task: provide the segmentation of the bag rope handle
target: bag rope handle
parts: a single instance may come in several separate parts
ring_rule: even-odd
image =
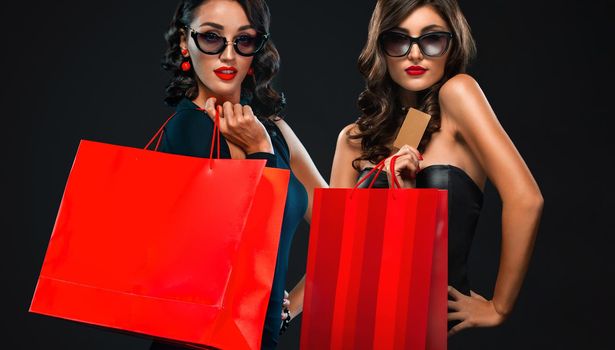
[[[364,182],[375,172],[376,173],[367,188],[367,189],[371,189],[379,175],[383,170],[385,166],[385,160],[382,160],[355,185],[350,195],[351,198],[360,185]],[[391,187],[394,189],[400,189],[402,188],[397,178],[394,174],[395,164],[396,160],[401,156],[396,155],[391,158],[390,165],[390,169],[392,169],[393,186]]]
[[[392,169],[392,176],[394,184],[393,188],[394,187],[397,186],[397,189],[401,189],[402,187],[399,182],[396,176],[395,175],[395,164],[398,157],[399,159],[400,155],[396,155],[392,157],[390,163],[390,169]]]
[[[217,158],[215,159],[220,159],[220,116],[217,107],[214,120],[214,127],[212,135],[210,152],[209,156],[210,162],[210,169],[212,168],[213,162],[213,154],[214,146],[217,150]],[[176,111],[168,118],[149,141],[144,148],[146,151],[151,146],[153,142],[157,139],[154,151],[158,151],[158,149],[164,134],[164,129],[168,123],[177,113]],[[205,112],[205,110],[201,108],[196,108],[197,111]]]

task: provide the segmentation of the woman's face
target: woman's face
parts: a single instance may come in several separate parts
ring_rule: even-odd
[[[253,37],[257,34],[256,30],[252,27],[242,7],[236,0],[210,0],[195,9],[193,20],[189,27],[200,33],[209,33],[226,38],[228,44],[224,51],[218,54],[206,54],[200,51],[190,33],[182,37],[180,45],[182,49],[187,48],[195,73],[198,78],[199,94],[205,93],[205,97],[218,97],[218,103],[225,101],[230,101],[234,103],[239,103],[242,82],[246,76],[254,58],[239,55],[235,50],[232,44],[235,38],[247,35]]]
[[[392,57],[385,54],[388,71],[392,79],[402,88],[409,91],[416,92],[427,89],[439,81],[443,76],[449,50],[443,55],[439,57],[433,57],[425,56],[421,51],[417,43],[413,43],[407,55],[400,57]],[[416,9],[395,28],[391,31],[411,36],[416,38],[426,33],[435,32],[451,32],[445,21],[432,6],[423,6]]]

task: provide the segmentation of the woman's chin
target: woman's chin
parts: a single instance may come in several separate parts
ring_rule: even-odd
[[[399,85],[404,89],[413,92],[419,92],[429,88],[434,85],[435,82],[427,81],[419,81],[415,80],[410,82],[406,81]]]

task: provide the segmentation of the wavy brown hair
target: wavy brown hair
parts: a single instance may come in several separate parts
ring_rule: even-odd
[[[167,49],[162,60],[162,67],[171,73],[172,77],[166,89],[165,102],[171,106],[176,106],[182,98],[195,99],[198,95],[198,87],[194,70],[192,69],[186,72],[181,69],[183,58],[181,54],[180,41],[182,34],[186,35],[184,28],[192,22],[195,10],[209,0],[182,0],[178,5],[165,36],[167,43]],[[241,95],[243,101],[248,101],[256,115],[277,118],[285,107],[285,100],[284,95],[276,91],[272,85],[272,81],[279,70],[280,56],[274,44],[270,38],[261,50],[254,57],[252,65],[254,72],[253,79],[248,78],[243,80]],[[270,11],[264,0],[237,0],[244,10],[250,23],[257,32],[264,33],[269,33],[270,21]]]
[[[391,150],[386,146],[391,143],[405,115],[399,100],[400,87],[391,78],[387,69],[385,54],[381,48],[379,40],[381,34],[396,27],[416,9],[423,6],[432,6],[447,23],[453,35],[443,77],[431,87],[417,93],[418,109],[432,116],[418,148],[422,153],[430,140],[432,134],[440,129],[441,123],[438,95],[441,86],[449,79],[455,75],[466,71],[467,66],[476,53],[476,47],[467,22],[458,5],[457,0],[378,0],[369,25],[368,39],[359,57],[358,67],[366,82],[365,90],[359,96],[358,105],[362,113],[357,122],[358,130],[348,135],[352,139],[361,139],[362,155],[353,162],[353,166],[359,171],[358,161],[366,160],[376,163],[389,156]]]

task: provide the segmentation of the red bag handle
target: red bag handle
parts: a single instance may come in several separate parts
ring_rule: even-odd
[[[385,165],[384,160],[380,162],[379,163],[355,185],[353,189],[356,190],[361,184],[367,180],[367,178],[376,171],[378,172],[376,174],[370,183],[368,187],[368,188],[372,188],[373,185],[376,179],[380,173],[383,169]]]
[[[157,137],[158,137],[158,141],[154,150],[155,151],[157,151],[159,145],[162,138],[163,130],[164,128],[168,123],[177,113],[178,112],[175,112],[168,118],[145,146],[144,148],[146,151]]]
[[[385,163],[384,165],[385,160],[382,160],[367,174],[355,185],[353,189],[357,189],[363,182],[365,182],[370,175],[377,171],[374,177],[370,183],[367,189],[371,189],[381,171],[384,169]],[[391,158],[390,165],[390,169],[394,172],[395,167],[395,163],[399,155],[396,155]],[[392,176],[393,180],[393,188],[401,189],[402,188],[399,182],[395,176]]]
[[[354,186],[351,192],[350,197],[351,199],[358,187],[362,183],[372,174],[377,171],[375,175],[369,185],[367,189],[371,189],[381,171],[384,169],[385,163],[384,165],[385,160],[380,161],[375,167]],[[390,165],[390,169],[394,172],[395,167],[395,163],[399,155],[391,157]],[[393,174],[393,189],[400,189],[402,188],[397,179]],[[393,196],[395,199],[395,195],[393,192]]]
[[[396,155],[391,158],[390,165],[390,169],[391,169],[393,174],[392,178],[393,178],[394,185],[393,187],[397,186],[398,189],[401,189],[402,187],[399,182],[396,176],[394,175],[395,171],[395,163],[398,157],[399,159],[400,155]]]
[[[220,141],[219,112],[216,107],[216,111],[214,121],[214,129],[212,135],[211,145],[209,159],[212,160],[213,158],[213,152],[214,146],[217,150],[217,159],[220,159]],[[168,123],[178,112],[175,112],[167,119],[143,149],[148,149],[156,138],[158,138],[154,151],[157,151],[163,136],[165,127]],[[205,112],[205,110],[201,108],[196,108],[197,111],[201,111]],[[211,165],[214,162],[210,162]]]

